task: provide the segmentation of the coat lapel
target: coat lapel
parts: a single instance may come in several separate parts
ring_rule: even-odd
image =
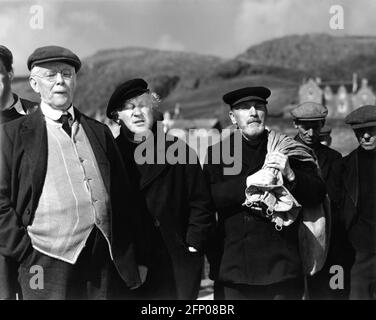
[[[145,164],[144,171],[141,178],[140,183],[140,190],[144,189],[148,186],[159,177],[162,172],[170,165],[166,163],[166,159],[165,158],[165,163],[157,164],[159,163],[151,164]],[[155,143],[154,145],[154,160],[156,163],[157,159],[157,147]],[[166,154],[165,150],[169,147],[170,143],[166,141],[166,147],[164,151],[163,149],[164,155]]]
[[[96,123],[90,119],[88,119],[83,115],[75,108],[75,113],[79,121],[82,126],[89,141],[98,165],[105,186],[108,193],[110,192],[110,164],[108,159],[106,155],[107,154],[106,143],[106,138],[105,131]]]
[[[358,162],[357,149],[350,154],[350,155],[344,169],[344,186],[348,192],[349,195],[353,202],[355,207],[357,206],[358,196]]]
[[[326,180],[327,178],[328,173],[326,169],[327,168],[326,164],[328,160],[328,155],[324,148],[323,148],[320,143],[316,148],[313,148],[314,152],[315,152],[318,159],[319,165],[320,168],[323,176],[323,179]],[[324,171],[325,168],[325,173]]]
[[[36,209],[39,197],[42,191],[47,169],[47,130],[43,115],[39,107],[34,113],[26,117],[23,125],[20,130],[20,134],[23,148],[30,164],[30,168],[33,170],[31,178],[31,183],[33,192],[32,195],[32,210]]]

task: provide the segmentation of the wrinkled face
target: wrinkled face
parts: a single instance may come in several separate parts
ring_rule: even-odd
[[[122,120],[129,130],[135,134],[142,134],[146,132],[151,129],[154,123],[154,117],[153,106],[154,102],[150,93],[145,93],[141,95],[131,99],[124,102],[123,106],[118,112],[118,119]]]
[[[376,149],[376,128],[374,125],[373,127],[369,127],[356,129],[354,131],[360,145],[364,150],[371,151],[375,151]]]
[[[307,145],[311,145],[317,143],[320,139],[320,132],[324,124],[324,121],[320,120],[316,120],[314,121],[297,121],[295,122],[295,126],[298,130],[298,134],[302,141]]]
[[[33,67],[30,77],[30,84],[35,92],[39,93],[42,101],[49,105],[54,109],[65,110],[72,104],[74,92],[76,84],[76,75],[74,67],[63,62],[50,62],[48,63],[44,63]]]
[[[267,112],[266,105],[265,103],[257,101],[249,101],[238,104],[232,107],[229,113],[232,123],[237,125],[240,130],[241,130],[243,135],[248,139],[254,139],[260,136],[264,132],[265,128],[265,124]]]
[[[11,81],[13,77],[13,73],[12,71],[8,72],[5,67],[3,63],[2,59],[0,59],[0,100],[2,96],[3,97],[6,97],[11,90]]]

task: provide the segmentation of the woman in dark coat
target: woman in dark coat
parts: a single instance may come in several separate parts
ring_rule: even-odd
[[[137,200],[140,207],[136,231],[138,238],[136,250],[139,264],[146,267],[147,273],[145,284],[138,290],[135,298],[144,299],[197,299],[203,264],[203,247],[214,222],[214,214],[209,189],[196,154],[182,140],[167,138],[161,125],[157,125],[157,114],[155,110],[158,99],[148,90],[146,81],[139,79],[133,79],[119,86],[112,95],[107,108],[107,116],[120,124],[120,132],[116,139],[126,166],[131,174],[132,183],[139,189]],[[174,147],[178,149],[178,163],[170,164],[174,154],[170,152]],[[190,158],[194,163],[187,163]]]

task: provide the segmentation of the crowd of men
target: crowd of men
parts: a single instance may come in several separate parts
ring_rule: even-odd
[[[373,193],[376,187],[376,105],[361,106],[346,117],[345,122],[352,127],[360,146],[345,157],[328,146],[324,127],[328,109],[321,104],[306,102],[296,107],[291,113],[297,136],[289,137],[267,128],[269,88],[259,86],[242,88],[226,93],[222,99],[229,107],[229,117],[237,130],[216,145],[210,146],[203,168],[185,142],[158,131],[160,100],[143,79],[131,79],[119,85],[108,99],[107,116],[118,125],[113,132],[105,125],[81,113],[73,103],[77,78],[81,65],[79,57],[66,47],[48,46],[35,49],[27,60],[30,87],[40,96],[40,104],[20,98],[12,91],[13,55],[4,45],[0,48],[0,299],[194,299],[198,297],[205,254],[210,264],[210,276],[214,281],[214,299],[376,299],[376,203]],[[238,151],[236,144],[240,147],[241,171],[237,174],[226,174],[227,161],[218,158],[218,146],[233,153]],[[184,161],[159,161],[162,152],[164,160],[169,146],[184,154]],[[147,154],[151,149],[153,162],[143,162],[142,144]],[[244,203],[247,193],[254,201]],[[165,148],[161,150],[158,143],[162,138]],[[334,275],[332,271],[333,266],[342,273]],[[338,280],[333,287],[333,276]],[[42,271],[43,277],[35,277]]]

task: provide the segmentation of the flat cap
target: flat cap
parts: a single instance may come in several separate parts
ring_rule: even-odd
[[[142,79],[131,79],[119,85],[115,90],[109,100],[107,108],[106,114],[108,118],[112,118],[111,112],[115,110],[121,106],[121,104],[128,100],[143,94],[144,93],[149,92],[148,85],[146,81]]]
[[[6,47],[2,45],[0,45],[0,57],[4,62],[5,66],[6,65],[12,66],[13,62],[13,56],[10,50]]]
[[[226,93],[223,97],[223,101],[231,107],[232,107],[240,103],[248,101],[260,101],[266,103],[267,103],[267,98],[271,95],[271,91],[268,88],[264,87],[246,87],[244,88],[239,89]]]
[[[325,136],[330,135],[332,130],[331,127],[330,127],[326,125],[320,130],[319,136]]]
[[[27,61],[27,66],[30,71],[34,65],[42,64],[42,63],[59,61],[67,63],[72,65],[75,69],[77,73],[81,66],[81,62],[77,55],[70,50],[66,48],[58,46],[45,46],[36,49],[29,57]]]
[[[346,116],[345,121],[345,123],[351,125],[353,129],[357,129],[359,128],[376,126],[376,106],[372,105],[364,105],[351,112],[350,114]]]
[[[325,119],[328,113],[328,109],[324,106],[318,103],[312,102],[303,102],[291,111],[291,114],[294,120],[304,121],[308,121],[323,120]]]

